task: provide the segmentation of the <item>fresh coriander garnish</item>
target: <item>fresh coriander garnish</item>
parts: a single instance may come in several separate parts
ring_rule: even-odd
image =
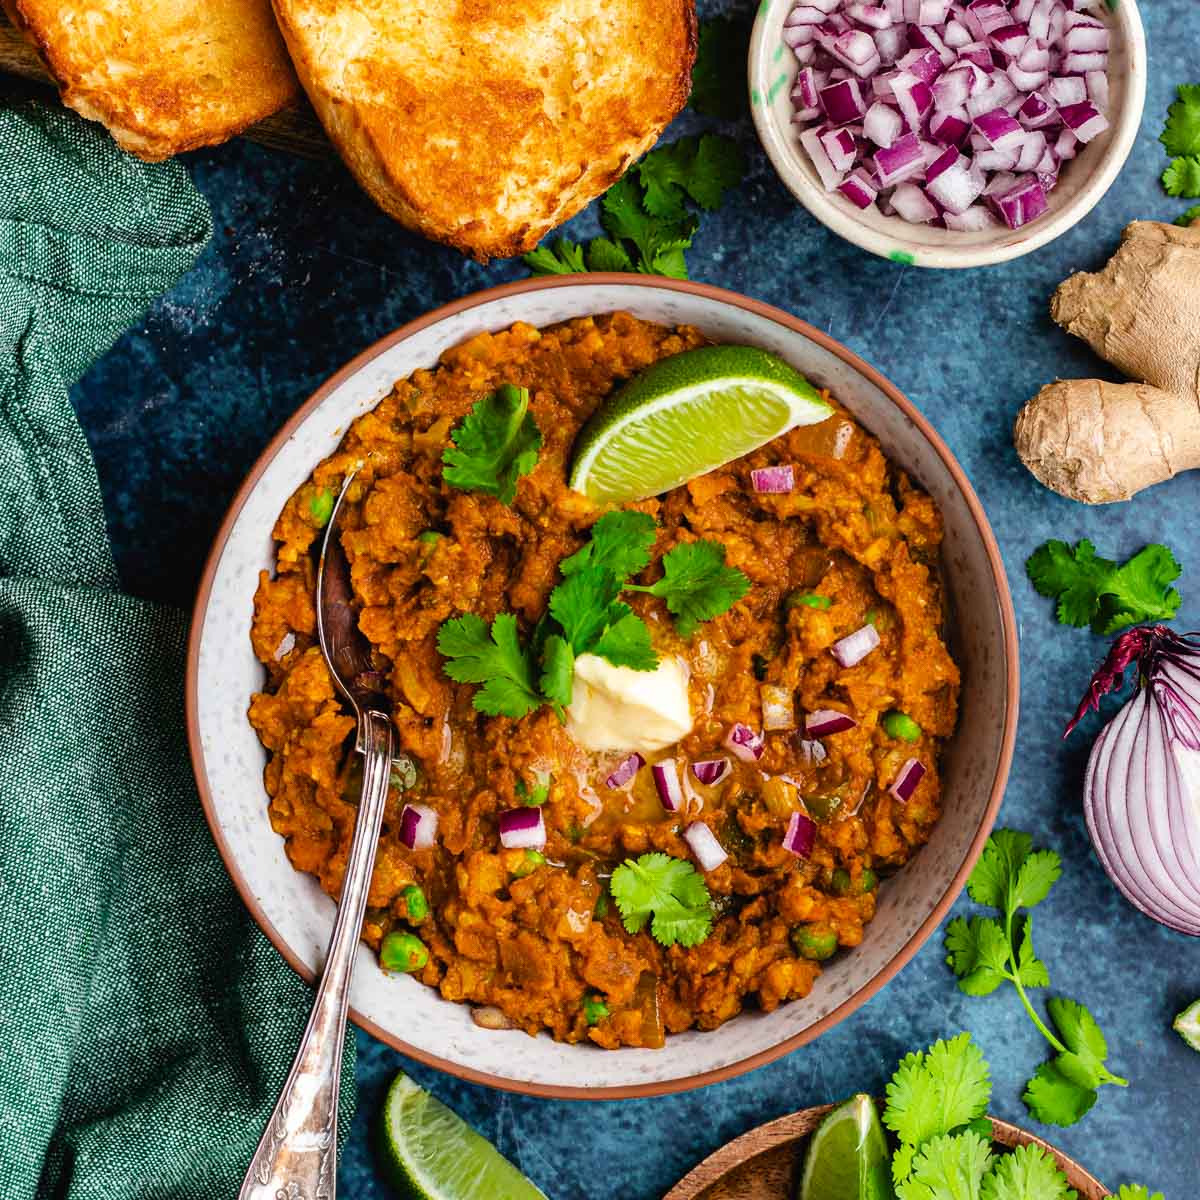
[[[723,545],[708,540],[678,544],[662,558],[664,577],[650,586],[628,585],[630,590],[646,592],[664,599],[668,609],[676,618],[676,628],[681,637],[690,637],[699,623],[725,612],[747,593],[750,582],[742,571],[725,565],[726,550]]]
[[[451,431],[452,444],[443,451],[443,478],[449,484],[465,490],[481,491],[498,497],[504,504],[511,505],[515,497],[517,479],[533,470],[542,444],[542,436],[528,410],[529,390],[506,383],[476,403],[460,424]]]
[[[524,256],[524,260],[534,274],[559,274],[582,273],[589,270],[584,261],[583,247],[565,238],[560,238],[553,242],[540,245]]]
[[[711,931],[712,915],[709,893],[703,879],[691,863],[660,852],[642,854],[636,861],[627,860],[613,871],[609,888],[628,932],[637,934],[650,920],[650,933],[664,947],[679,943],[688,948],[702,942]]]
[[[533,668],[526,650],[520,644],[515,616],[507,613],[499,614],[492,623],[490,633],[487,625],[477,614],[470,613],[448,620],[440,627],[437,640],[438,650],[445,658],[444,671],[455,682],[484,684],[474,696],[474,707],[485,714],[521,718],[545,702],[534,684]]]
[[[1152,1195],[1144,1185],[1138,1184],[1134,1185],[1128,1184],[1122,1184],[1115,1200],[1164,1200],[1162,1193],[1156,1192]]]
[[[720,119],[735,119],[745,112],[746,94],[747,28],[728,17],[718,17],[700,22],[697,55],[692,76],[692,87],[689,104],[697,112]]]
[[[980,917],[953,919],[946,931],[947,962],[959,978],[960,989],[970,996],[988,995],[1007,981],[1015,987],[1028,1016],[1058,1054],[1052,1061],[1042,1064],[1028,1084],[1023,1098],[1032,1115],[1045,1123],[1065,1126],[1075,1124],[1095,1103],[1100,1085],[1127,1086],[1127,1082],[1106,1069],[1107,1045],[1096,1021],[1082,1005],[1063,997],[1052,997],[1046,1005],[1057,1034],[1046,1025],[1033,1007],[1025,990],[1050,986],[1047,968],[1034,954],[1031,915],[1026,915],[1018,928],[1020,910],[1033,908],[1044,900],[1061,873],[1060,857],[1051,850],[1034,851],[1029,834],[999,829],[990,838],[968,882],[969,894],[979,904],[999,910],[1002,920]]]
[[[608,569],[623,580],[639,572],[648,565],[656,534],[655,522],[648,514],[634,510],[607,513],[601,517],[592,528],[589,542],[575,554],[561,561],[559,565],[560,573],[565,577],[588,566]]]
[[[1178,217],[1174,223],[1179,226],[1184,227],[1190,226],[1193,221],[1200,220],[1200,205],[1194,205]]]
[[[1169,548],[1156,544],[1148,545],[1122,565],[1096,556],[1094,544],[1084,538],[1072,549],[1068,543],[1055,540],[1043,544],[1025,564],[1030,580],[1040,594],[1058,599],[1057,612],[1059,622],[1081,628],[1090,623],[1095,632],[1109,634],[1144,621],[1173,619],[1182,601],[1178,592],[1169,586],[1182,572]]]
[[[1178,99],[1168,108],[1168,116],[1160,140],[1172,161],[1163,173],[1162,182],[1169,195],[1192,197],[1200,196],[1200,84],[1187,84],[1177,87]]]

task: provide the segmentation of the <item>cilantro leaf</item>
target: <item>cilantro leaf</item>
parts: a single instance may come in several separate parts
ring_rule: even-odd
[[[1043,962],[1037,958],[1033,950],[1032,937],[1033,918],[1028,914],[1024,919],[1022,938],[1018,949],[1017,964],[1018,977],[1023,986],[1029,988],[1041,988],[1050,986],[1048,972]]]
[[[543,649],[541,674],[539,684],[542,695],[553,704],[561,719],[563,709],[571,704],[573,690],[574,654],[570,645],[558,634],[547,636]]]
[[[656,261],[664,254],[680,251],[689,247],[698,225],[696,218],[680,209],[666,218],[649,213],[643,204],[639,187],[631,171],[609,188],[601,202],[601,223],[614,240],[626,239],[634,244],[640,255],[636,268],[647,273],[662,273],[655,270]]]
[[[1026,833],[1005,829],[995,830],[988,839],[983,852],[968,881],[968,890],[971,897],[978,904],[1003,910],[1006,906],[1012,883],[1032,848],[1032,837]]]
[[[982,1200],[1076,1200],[1076,1193],[1069,1187],[1067,1177],[1060,1172],[1054,1159],[1041,1147],[1034,1145],[1023,1145],[1013,1149],[1011,1153],[997,1157],[983,1183],[981,1192]]]
[[[668,609],[676,618],[676,630],[682,638],[690,637],[699,623],[725,612],[747,593],[750,580],[739,570],[725,565],[726,549],[712,540],[678,544],[662,558],[664,576],[653,585],[634,587],[630,590],[644,591],[664,599]]]
[[[961,917],[953,919],[947,929],[945,943],[948,954],[947,961],[959,978],[959,987],[965,994],[977,996],[990,994],[1008,978],[1007,969],[1009,947],[1005,932],[996,921],[989,918],[974,917],[969,922]]]
[[[590,271],[599,272],[630,272],[634,270],[633,262],[623,246],[606,238],[594,238],[589,244],[587,250],[587,266]]]
[[[748,38],[746,28],[728,17],[718,17],[700,22],[696,62],[693,69],[690,105],[697,112],[719,119],[735,119],[745,112],[747,90],[745,70]]]
[[[531,664],[519,643],[515,616],[506,613],[496,616],[489,633],[486,623],[475,613],[446,621],[439,630],[437,641],[439,652],[447,659],[443,669],[452,680],[462,683],[480,683],[484,685],[476,694],[473,702],[476,709],[487,714],[521,718],[541,705],[542,699],[534,687]]]
[[[967,1032],[947,1041],[937,1041],[925,1052],[910,1053],[903,1059],[886,1090],[887,1103],[882,1120],[903,1143],[919,1146],[935,1136],[946,1134],[985,1113],[991,1092],[987,1063]]]
[[[618,666],[624,666],[639,671],[654,671],[658,665],[659,660],[651,642],[649,630],[644,621],[623,604],[617,604],[612,608],[626,610],[614,622],[610,612],[610,623],[592,647],[591,652]]]
[[[1075,1124],[1094,1106],[1099,1094],[1093,1089],[1084,1087],[1069,1079],[1058,1070],[1054,1063],[1047,1062],[1040,1065],[1034,1076],[1028,1083],[1022,1098],[1033,1116],[1044,1123],[1066,1127]]]
[[[549,603],[550,614],[559,624],[576,655],[588,652],[599,638],[609,623],[620,619],[623,613],[612,614],[611,610],[621,589],[620,580],[612,571],[600,566],[585,565],[574,570],[551,593]]]
[[[451,432],[452,445],[443,452],[443,478],[449,484],[462,489],[481,491],[498,497],[502,503],[510,505],[515,498],[517,479],[533,470],[542,444],[542,435],[528,410],[529,390],[504,383],[493,393],[477,402],[463,420]]]
[[[957,1134],[938,1136],[923,1146],[913,1160],[911,1176],[897,1188],[897,1200],[980,1200],[983,1181],[993,1158],[989,1143],[973,1131],[969,1130]]]
[[[706,133],[701,138],[685,137],[647,154],[637,167],[644,192],[643,203],[647,212],[656,217],[678,220],[686,217],[685,195],[705,209],[712,210],[720,207],[725,191],[739,184],[745,169],[745,160],[737,144],[729,139]]]
[[[1156,1192],[1152,1196],[1144,1185],[1123,1184],[1120,1188],[1116,1200],[1164,1200],[1162,1193]]]
[[[560,238],[551,245],[540,245],[530,252],[522,256],[524,261],[534,275],[581,273],[589,269],[585,266],[583,247],[564,238]]]
[[[1191,154],[1190,156],[1174,158],[1162,174],[1162,182],[1165,190],[1170,196],[1192,198],[1200,196],[1200,157]]]
[[[1195,205],[1190,208],[1180,215],[1174,223],[1179,226],[1183,227],[1187,227],[1191,225],[1193,221],[1200,220],[1200,205]]]
[[[1126,626],[1149,620],[1169,620],[1175,616],[1180,604],[1180,594],[1168,585],[1182,573],[1178,563],[1168,548],[1157,544],[1147,546],[1121,566],[1097,556],[1091,541],[1081,540],[1073,550],[1066,542],[1049,541],[1033,553],[1026,564],[1029,577],[1040,594],[1058,598],[1057,616],[1061,623],[1082,627],[1090,622],[1095,632],[1112,633]]]
[[[689,862],[656,852],[641,855],[637,861],[627,860],[612,873],[609,889],[629,933],[639,932],[649,920],[651,934],[663,945],[693,946],[704,940],[711,930],[712,914],[709,893],[703,879]]]
[[[648,565],[656,534],[655,520],[646,513],[632,510],[610,512],[601,517],[592,527],[589,542],[576,553],[559,563],[560,572],[566,577],[585,566],[596,566],[608,569],[621,581],[639,572]]]
[[[1023,859],[1012,882],[1007,906],[1013,909],[1034,907],[1042,902],[1061,875],[1061,860],[1056,852],[1049,850],[1031,852]]]
[[[1170,157],[1200,154],[1200,84],[1185,84],[1178,87],[1178,98],[1169,108],[1164,129],[1159,139]]]

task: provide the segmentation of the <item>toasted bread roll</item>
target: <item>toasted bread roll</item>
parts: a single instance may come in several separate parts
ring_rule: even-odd
[[[324,125],[362,186],[383,209],[414,230],[484,260],[523,253],[617,179],[654,141],[687,100],[696,44],[694,0],[341,0],[272,0],[298,73]]]
[[[189,149],[221,142],[298,98],[299,89],[267,0],[2,0],[7,13],[35,45],[60,88],[64,102],[86,117],[105,124],[121,147],[147,160],[160,160]]]

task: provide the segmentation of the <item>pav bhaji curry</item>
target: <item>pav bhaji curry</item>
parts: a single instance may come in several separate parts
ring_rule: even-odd
[[[607,510],[567,485],[577,434],[618,387],[659,361],[706,345],[696,328],[666,328],[617,312],[539,330],[527,325],[474,337],[395,386],[289,500],[276,525],[277,571],[258,588],[251,638],[268,677],[249,714],[266,750],[270,818],[293,864],[338,896],[353,830],[361,777],[351,717],[339,699],[315,639],[315,552],[344,478],[357,469],[340,524],[364,631],[391,700],[399,747],[362,935],[390,971],[408,971],[449,999],[472,1005],[477,1023],[612,1047],[661,1047],[668,1032],[715,1028],[750,1004],[766,1010],[808,994],[826,958],[858,943],[875,912],[879,882],[927,840],[940,813],[939,748],[955,727],[959,674],[941,637],[946,611],[938,570],[942,525],[934,503],[885,458],[878,444],[826,395],[830,415],[658,496]]]

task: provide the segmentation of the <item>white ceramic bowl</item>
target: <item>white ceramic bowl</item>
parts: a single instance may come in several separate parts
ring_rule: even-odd
[[[270,444],[235,498],[209,558],[195,609],[188,659],[187,714],[193,762],[207,816],[229,871],[253,915],[288,961],[308,979],[321,963],[335,908],[311,877],[295,872],[269,822],[262,773],[266,756],[245,716],[250,694],[263,685],[262,670],[250,647],[249,630],[258,572],[273,567],[272,526],[285,501],[339,442],[351,420],[377,403],[397,380],[436,362],[441,353],[480,331],[503,329],[518,320],[541,326],[584,315],[623,309],[658,323],[692,323],[716,341],[754,344],[778,354],[820,385],[827,386],[933,496],[946,519],[945,573],[956,616],[954,649],[964,675],[960,731],[948,748],[943,770],[947,808],[930,842],[881,892],[879,911],[861,946],[832,960],[809,997],[767,1014],[747,1012],[713,1032],[671,1035],[664,1050],[609,1050],[478,1028],[466,1006],[449,1003],[410,977],[385,977],[371,952],[361,947],[351,1001],[355,1021],[406,1054],[466,1078],[537,1095],[614,1097],[662,1093],[708,1083],[763,1063],[818,1035],[866,1000],[912,956],[958,895],[989,831],[1002,797],[1017,723],[1018,665],[1014,614],[998,550],[978,501],[949,451],[913,406],[881,376],[830,338],[781,311],[713,287],[667,280],[598,275],[526,281],[487,291],[445,307],[397,331],[357,357],[311,397]]]
[[[961,268],[995,264],[1021,256],[1049,243],[1081,220],[1102,198],[1121,170],[1137,136],[1145,101],[1147,58],[1145,34],[1135,0],[1124,0],[1106,15],[1111,28],[1109,129],[1086,145],[1063,169],[1056,187],[1048,194],[1048,211],[1032,223],[1013,231],[1003,225],[970,234],[907,222],[897,216],[886,216],[876,207],[863,211],[837,192],[826,191],[799,140],[790,93],[799,66],[780,36],[783,22],[798,0],[767,0],[760,8],[751,37],[748,66],[752,112],[759,138],[785,186],[823,224],[852,243],[892,261],[929,267]]]

